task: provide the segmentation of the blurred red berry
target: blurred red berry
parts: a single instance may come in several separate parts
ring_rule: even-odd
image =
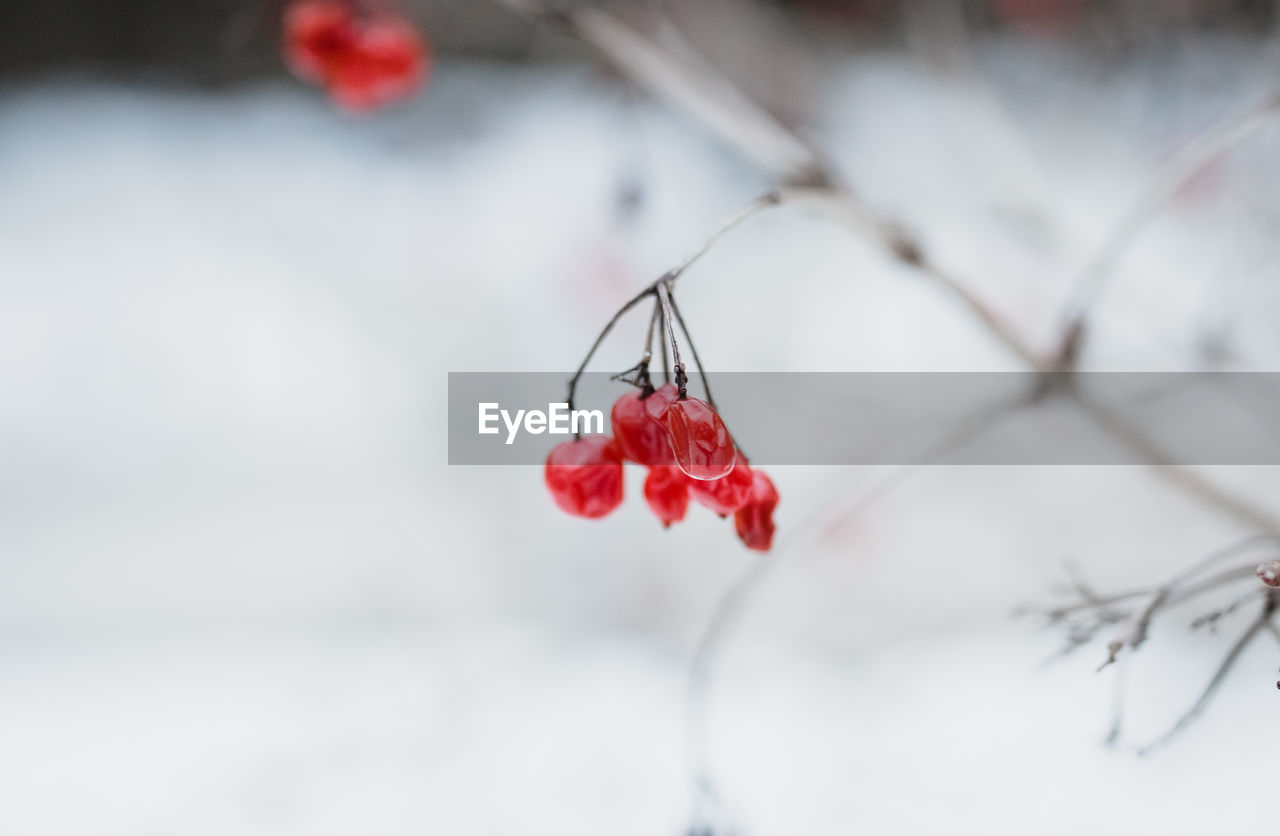
[[[1261,580],[1263,584],[1269,587],[1276,588],[1280,587],[1280,561],[1268,561],[1258,565],[1256,571],[1257,577]]]
[[[1087,10],[1086,0],[994,0],[993,4],[996,14],[1012,27],[1029,36],[1045,38],[1060,37],[1081,24]]]
[[[689,502],[691,480],[678,468],[673,465],[658,465],[650,468],[644,483],[644,496],[650,508],[662,523],[665,528],[669,528],[672,523],[682,521],[686,514]]]
[[[418,88],[426,78],[429,66],[428,50],[414,28],[406,20],[387,13],[361,13],[356,3],[345,0],[298,0],[288,7],[284,21],[284,55],[291,69],[301,78],[321,84],[335,101],[351,110],[370,110],[405,97]]]
[[[761,471],[755,469],[752,473],[751,493],[748,502],[735,512],[734,521],[738,536],[748,548],[759,551],[769,551],[776,528],[771,516],[780,499],[778,492],[770,479]]]
[[[750,500],[753,483],[752,471],[743,456],[739,452],[733,469],[723,478],[711,481],[690,480],[689,491],[693,499],[723,517],[738,510]]]
[[[546,484],[558,506],[569,514],[592,519],[606,516],[620,505],[623,499],[623,471],[621,455],[612,438],[602,435],[594,435],[561,443],[551,450],[546,463],[544,476]]]
[[[285,60],[292,71],[302,79],[317,82],[324,82],[332,68],[349,53],[355,41],[355,28],[350,4],[341,0],[304,0],[291,4],[285,11],[283,48]]]
[[[672,464],[674,460],[666,429],[659,419],[676,395],[675,385],[669,384],[641,399],[641,392],[637,390],[629,391],[616,401],[611,412],[612,430],[624,458],[648,466]]]
[[[691,478],[699,480],[715,480],[727,476],[734,468],[736,449],[725,424],[713,408],[699,399],[673,400],[664,415],[663,421],[678,466]]]
[[[348,60],[340,63],[330,78],[328,88],[332,97],[342,105],[355,110],[371,110],[406,97],[414,92],[423,83],[426,73],[426,60],[424,46],[416,32],[409,24],[394,18],[369,21],[362,29],[355,49]]]

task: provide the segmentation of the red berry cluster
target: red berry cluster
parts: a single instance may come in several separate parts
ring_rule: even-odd
[[[356,111],[372,110],[407,96],[419,88],[427,76],[429,65],[427,47],[410,22],[389,12],[361,10],[356,0],[296,0],[288,6],[284,16],[283,51],[288,66],[300,78],[322,85],[330,96],[343,107]]]
[[[557,505],[570,514],[590,518],[604,517],[623,501],[623,460],[645,466],[649,470],[644,483],[645,501],[665,527],[684,519],[691,498],[723,517],[733,514],[738,537],[751,549],[769,551],[775,528],[772,515],[780,496],[768,476],[748,465],[715,409],[697,398],[680,399],[676,385],[668,383],[655,390],[648,386],[626,393],[613,405],[611,417],[614,436],[590,436],[565,442],[552,449],[545,466],[545,481]]]

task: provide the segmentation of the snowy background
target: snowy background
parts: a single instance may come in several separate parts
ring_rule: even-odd
[[[626,505],[602,523],[567,518],[551,505],[537,468],[448,467],[444,404],[447,371],[571,370],[611,311],[770,183],[695,123],[577,65],[519,67],[447,59],[413,105],[363,121],[336,114],[317,94],[281,78],[214,93],[59,75],[0,88],[0,834],[24,836],[171,834],[678,834],[690,811],[681,710],[688,656],[716,598],[753,557],[707,512],[664,534],[641,504],[635,472]],[[1130,667],[1128,735],[1117,749],[1103,746],[1113,692],[1096,648],[1046,668],[1059,639],[1008,617],[1018,603],[1045,598],[1070,557],[1102,588],[1150,580],[1243,533],[1139,468],[930,468],[854,520],[839,512],[885,473],[877,468],[778,468],[781,564],[742,624],[714,684],[712,746],[725,801],[744,834],[1273,833],[1280,648],[1259,641],[1208,714],[1174,746],[1141,760],[1133,755],[1193,700],[1230,639],[1185,630],[1194,610],[1161,624]],[[1047,345],[1068,278],[1164,160],[1198,132],[1269,94],[1280,60],[1258,39],[1207,37],[1109,66],[1059,45],[982,40],[974,78],[945,77],[903,50],[878,49],[834,63],[821,93],[816,135],[865,199],[906,219],[939,261],[968,279],[1040,345]],[[754,218],[682,279],[682,305],[713,370],[1015,369],[1015,365],[950,299],[846,230],[799,208]],[[1272,125],[1241,146],[1161,215],[1124,259],[1085,362],[1107,369],[1280,368],[1276,237],[1280,215],[1280,130]],[[1280,473],[1254,467],[1212,473],[1271,507],[1280,506]],[[640,347],[643,314],[608,344],[597,369],[629,367]]]

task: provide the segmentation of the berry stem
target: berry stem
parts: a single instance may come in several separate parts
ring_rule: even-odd
[[[664,325],[672,350],[673,370],[678,392],[678,399],[683,400],[687,399],[687,376],[680,354],[676,336],[670,289],[668,284],[669,276],[666,276],[654,283],[662,310]]]
[[[662,311],[660,301],[655,300],[654,306],[647,332],[645,348],[641,363],[644,379],[647,385],[652,388],[649,382],[649,369],[651,364],[653,344]],[[664,366],[665,364],[665,349],[664,351]]]
[[[568,408],[571,412],[575,407],[575,396],[577,384],[594,354],[622,316],[641,301],[655,292],[654,287],[650,286],[623,305],[612,317],[597,337],[587,354],[570,381],[567,398]],[[580,433],[575,433],[575,439],[581,439]]]
[[[668,352],[665,340],[659,339],[659,343],[662,360],[661,365],[664,385],[670,382],[670,373]],[[661,311],[660,300],[657,304],[658,311]]]
[[[781,190],[775,189],[762,194],[731,217],[712,233],[691,253],[664,277],[672,287],[678,278],[695,262],[708,252],[720,239],[746,221],[763,211],[782,205],[783,197]]]
[[[670,306],[681,331],[685,338],[688,347],[694,361],[698,368],[698,372],[702,383],[707,402],[712,408],[719,412],[711,392],[705,367],[700,358],[673,294],[670,298]]]

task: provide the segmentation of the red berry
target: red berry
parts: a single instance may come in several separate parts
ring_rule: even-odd
[[[751,496],[747,503],[735,512],[734,521],[738,536],[748,548],[760,551],[768,551],[771,547],[775,526],[771,516],[780,499],[779,495],[771,480],[762,471],[754,470],[752,476]]]
[[[408,96],[423,83],[427,70],[424,46],[415,30],[408,23],[392,18],[370,20],[362,27],[354,49],[348,59],[340,63],[330,77],[328,87],[331,96],[342,105],[355,110],[374,109]]]
[[[593,435],[561,443],[553,448],[547,459],[545,470],[545,481],[557,505],[569,514],[593,519],[605,516],[619,506],[623,499],[623,467],[620,453],[612,438],[602,435]]]
[[[693,499],[723,517],[734,512],[747,503],[751,496],[753,481],[752,471],[743,456],[739,452],[735,465],[728,475],[723,478],[711,481],[690,480],[689,491]]]
[[[727,476],[735,466],[736,450],[727,428],[714,409],[700,399],[688,398],[684,400],[674,400],[667,409],[663,419],[677,465],[691,478],[699,480],[715,480]]]
[[[675,396],[675,385],[668,384],[642,400],[640,390],[629,391],[616,401],[611,412],[612,430],[625,459],[649,466],[672,464],[674,460],[665,427],[658,420]]]
[[[664,528],[669,528],[672,523],[682,521],[686,514],[689,502],[691,480],[678,468],[672,465],[658,465],[650,468],[644,484],[644,496],[650,508],[663,524]]]
[[[349,53],[356,40],[356,30],[350,4],[341,0],[302,0],[287,7],[284,19],[284,56],[291,70],[302,79],[323,83],[333,68]]]
[[[419,35],[408,22],[388,14],[358,15],[353,3],[342,0],[298,0],[286,12],[284,28],[284,52],[290,67],[302,78],[321,83],[335,101],[352,110],[369,110],[407,96],[421,85],[428,71],[427,50]]]
[[[1259,564],[1256,570],[1257,577],[1268,587],[1276,588],[1280,587],[1280,561],[1270,561]]]
[[[652,395],[644,401],[647,410],[651,418],[661,423],[670,404],[678,398],[678,391],[675,383],[667,383],[657,388]]]

